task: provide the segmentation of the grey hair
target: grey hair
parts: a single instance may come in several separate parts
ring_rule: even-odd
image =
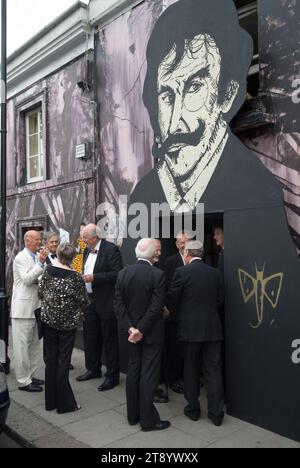
[[[135,249],[136,257],[141,259],[148,260],[152,259],[155,255],[156,249],[156,247],[154,239],[148,238],[144,238],[139,241]]]
[[[41,237],[41,232],[33,229],[28,231],[27,231],[24,236],[24,242],[26,243],[32,235],[34,233],[39,233]]]
[[[58,259],[62,264],[70,266],[72,262],[77,253],[75,248],[72,244],[68,243],[62,243],[64,244],[60,244],[57,250],[57,253]]]
[[[197,241],[189,241],[186,245],[186,250],[189,254],[190,256],[194,258],[196,257],[203,258],[204,252],[204,247],[202,243],[202,242],[195,240]]]
[[[180,238],[185,237],[190,240],[193,239],[194,236],[188,231],[180,231],[176,236],[176,240],[177,242]]]
[[[97,226],[93,224],[89,224],[83,228],[88,231],[89,235],[89,238],[97,237],[98,239],[102,239],[103,237],[101,229]]]
[[[59,241],[60,239],[60,235],[58,233],[52,232],[48,232],[44,234],[44,239],[46,243],[49,242],[52,237],[58,237]]]

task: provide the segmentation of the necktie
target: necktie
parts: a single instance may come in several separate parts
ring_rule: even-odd
[[[52,254],[50,255],[52,259],[56,259],[57,257],[57,255],[56,254]]]
[[[91,249],[91,253],[96,254],[98,253],[98,250],[96,249]]]

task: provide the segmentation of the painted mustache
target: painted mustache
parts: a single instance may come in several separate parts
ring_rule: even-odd
[[[160,148],[157,148],[160,157],[164,156],[167,152],[168,154],[173,147],[178,146],[196,146],[199,144],[204,132],[205,128],[205,124],[200,120],[198,121],[199,125],[198,128],[194,132],[188,133],[179,133],[170,135],[164,142]]]

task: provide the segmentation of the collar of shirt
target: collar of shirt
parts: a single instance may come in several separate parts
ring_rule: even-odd
[[[99,241],[93,250],[94,250],[98,251],[95,253],[91,251],[90,254],[93,255],[97,255],[99,252],[101,245],[101,240],[99,240]]]
[[[25,249],[34,261],[36,263],[38,258],[37,255],[38,254],[33,253],[33,252],[26,248]]]
[[[142,261],[148,263],[149,263],[150,266],[153,266],[153,264],[151,263],[152,262],[146,259],[138,258],[138,261]]]
[[[190,264],[194,261],[198,260],[202,261],[203,260],[199,257],[195,257],[191,259]]]
[[[189,181],[189,187],[183,198],[179,192],[167,161],[163,160],[158,167],[158,175],[171,211],[180,213],[181,212],[189,212],[194,209],[199,202],[216,168],[228,140],[229,135],[226,128],[221,127],[219,131],[218,136],[207,152],[210,154],[209,158],[202,158],[198,164]]]
[[[185,262],[184,257],[181,253],[181,252],[178,253],[180,254],[182,261],[183,265],[185,265]]]

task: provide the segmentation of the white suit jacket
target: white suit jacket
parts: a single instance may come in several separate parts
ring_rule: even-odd
[[[43,272],[43,268],[38,264],[36,264],[27,249],[23,249],[16,257],[14,261],[13,268],[14,279],[12,299],[11,310],[11,318],[28,319],[35,319],[34,312],[41,305],[37,295],[38,287],[38,279]]]

